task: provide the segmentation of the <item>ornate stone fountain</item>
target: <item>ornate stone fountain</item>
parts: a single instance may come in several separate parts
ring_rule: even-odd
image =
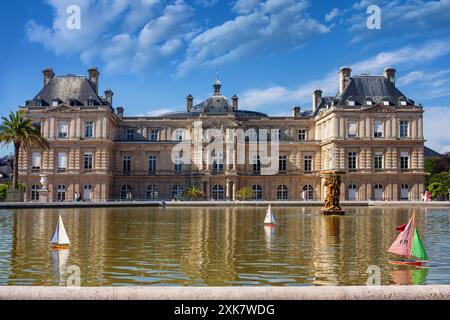
[[[341,177],[346,172],[341,170],[335,169],[328,169],[319,172],[324,181],[324,185],[326,189],[326,196],[324,206],[321,210],[325,215],[344,215],[345,211],[340,207],[340,187],[342,182]],[[336,162],[335,164],[336,157],[333,149],[329,149],[327,166],[331,168],[336,168]]]

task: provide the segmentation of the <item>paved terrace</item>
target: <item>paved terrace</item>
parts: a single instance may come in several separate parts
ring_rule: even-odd
[[[48,300],[71,300],[75,299],[82,300],[363,300],[450,300],[450,285],[426,285],[424,286],[329,286],[307,287],[177,287],[47,287],[28,287],[20,286],[0,287],[0,300],[24,299],[31,300],[41,299]]]
[[[6,202],[0,203],[0,209],[44,208],[83,208],[106,207],[160,207],[160,201],[90,201],[88,202],[52,202],[48,203],[30,202],[21,202],[17,203],[11,202]],[[275,207],[319,207],[323,206],[323,201],[166,201],[166,207],[248,207],[261,206],[266,207],[270,204]],[[450,208],[450,201],[431,201],[427,202],[419,201],[341,201],[341,205],[345,210],[345,207],[367,207],[371,206],[378,207],[384,206],[397,207],[408,207],[412,206],[431,207],[439,207]]]

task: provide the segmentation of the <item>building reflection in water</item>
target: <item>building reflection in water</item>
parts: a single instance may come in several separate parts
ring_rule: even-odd
[[[65,281],[64,270],[69,265],[80,266],[82,286],[115,285],[276,285],[314,284],[319,285],[340,285],[344,284],[365,285],[367,278],[366,270],[371,264],[382,267],[382,284],[395,282],[388,273],[394,269],[386,262],[393,257],[385,252],[397,235],[395,227],[406,222],[412,211],[407,209],[389,208],[346,208],[347,216],[321,216],[316,208],[276,208],[277,228],[264,227],[265,208],[214,208],[140,208],[40,210],[20,210],[3,212],[0,216],[0,283],[12,285],[55,285]],[[49,244],[59,214],[62,216],[72,244],[68,251],[53,252]],[[427,246],[423,210],[418,209],[416,215],[417,226]]]

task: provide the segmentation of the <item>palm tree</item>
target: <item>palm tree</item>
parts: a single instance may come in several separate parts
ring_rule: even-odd
[[[202,198],[205,196],[204,192],[197,186],[192,186],[187,189],[187,194],[191,199]]]
[[[48,142],[41,136],[39,130],[33,125],[32,119],[24,117],[24,113],[19,111],[9,113],[9,118],[2,117],[2,122],[0,125],[0,143],[8,144],[12,143],[14,146],[13,174],[12,189],[18,189],[18,176],[19,154],[20,149],[22,146],[26,152],[32,147],[37,146],[46,150],[49,146]]]

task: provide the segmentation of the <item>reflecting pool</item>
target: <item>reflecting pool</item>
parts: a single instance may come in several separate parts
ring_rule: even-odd
[[[265,207],[243,208],[125,208],[0,210],[0,285],[57,285],[66,283],[71,265],[80,268],[82,286],[184,285],[203,286],[276,285],[365,285],[368,277],[367,268],[372,265],[380,266],[382,284],[450,284],[450,209],[425,208],[346,208],[347,216],[322,216],[317,208],[273,207],[278,226],[272,228],[263,226]],[[412,212],[416,212],[416,223],[431,261],[425,269],[388,265],[388,259],[396,258],[385,251],[398,235],[394,227],[406,223]],[[59,213],[62,217],[72,244],[69,250],[53,251],[49,244]]]

